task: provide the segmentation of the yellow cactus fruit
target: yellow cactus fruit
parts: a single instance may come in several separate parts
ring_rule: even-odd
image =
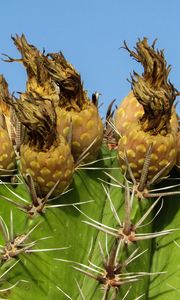
[[[8,133],[7,129],[4,128],[0,126],[0,145],[1,143],[0,150],[0,176],[3,175],[11,175],[15,168],[16,163],[15,162],[15,154],[13,146]]]
[[[5,100],[10,97],[8,89],[8,85],[6,81],[3,76],[4,75],[0,75],[0,176],[3,175],[11,175],[15,168],[16,163],[15,156],[15,152],[13,146],[13,144],[10,137],[10,130],[11,132],[10,123],[10,109],[8,105],[6,104]]]
[[[76,161],[80,156],[88,147],[92,143],[93,143],[89,150],[89,154],[86,160],[87,161],[93,160],[96,156],[101,145],[102,141],[103,129],[101,120],[99,117],[98,112],[96,106],[90,105],[83,110],[77,113],[72,110],[67,112],[66,109],[62,109],[59,107],[55,108],[58,116],[57,123],[57,131],[61,134],[67,139],[68,136],[72,134],[71,141],[71,147],[73,155]],[[72,126],[71,124],[72,121]],[[71,132],[72,129],[72,133]]]
[[[134,176],[137,180],[140,178],[143,164],[146,154],[150,146],[152,147],[151,152],[151,158],[148,175],[149,180],[164,168],[161,177],[166,176],[175,164],[177,152],[177,130],[178,126],[176,114],[173,105],[175,99],[177,95],[177,91],[168,80],[168,76],[170,71],[170,67],[166,65],[163,51],[155,50],[155,43],[149,47],[146,37],[142,40],[139,40],[136,45],[136,51],[130,51],[125,42],[125,48],[136,60],[142,64],[144,68],[144,72],[141,76],[134,72],[132,79],[132,92],[127,96],[118,110],[115,123],[121,135],[118,145],[118,155],[122,169],[126,170],[125,156],[126,156]]]
[[[34,99],[30,100],[28,93],[26,102],[24,94],[23,99],[13,102],[13,106],[21,123],[26,127],[26,134],[23,143],[20,148],[20,171],[25,178],[26,174],[30,174],[34,182],[35,187],[39,196],[45,196],[55,185],[59,181],[52,195],[53,196],[61,194],[68,186],[71,182],[74,170],[74,166],[73,157],[72,158],[70,147],[65,139],[61,136],[57,135],[56,124],[56,115],[53,103],[52,101],[46,101]]]
[[[79,73],[74,69],[72,65],[68,63],[62,53],[51,53],[47,58],[46,62],[46,66],[54,81],[59,86],[60,92],[59,105],[56,109],[57,115],[58,132],[64,136],[66,139],[69,134],[69,131],[72,131],[72,153],[76,161],[85,150],[91,145],[88,151],[89,153],[88,160],[90,160],[96,156],[102,142],[103,136],[103,126],[102,121],[99,115],[98,110],[97,103],[94,103],[89,100],[87,94],[84,90]]]
[[[123,135],[128,127],[133,122],[138,119],[140,120],[142,117],[144,113],[143,105],[139,103],[137,99],[134,95],[133,91],[129,91],[131,92],[126,96],[118,107],[115,113],[114,120],[114,124],[116,129],[119,134],[119,135],[116,134],[117,139],[119,140],[119,137]],[[172,111],[171,115],[170,120],[171,127],[174,132],[177,133],[178,123],[175,107],[173,105],[172,107]]]

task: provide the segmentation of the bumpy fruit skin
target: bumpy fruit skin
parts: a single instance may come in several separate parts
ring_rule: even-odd
[[[23,176],[26,176],[27,173],[31,175],[38,193],[40,195],[45,196],[51,189],[55,185],[58,180],[61,180],[52,195],[55,196],[60,194],[67,188],[71,181],[73,176],[74,168],[73,158],[69,146],[63,137],[59,137],[59,139],[56,146],[52,145],[47,151],[40,151],[35,147],[31,146],[28,144],[22,144],[20,150],[21,157],[20,166],[20,170]]]
[[[15,154],[13,146],[8,134],[7,130],[1,127],[0,128],[0,175],[5,175],[12,174],[12,172],[15,168]]]
[[[141,119],[144,113],[143,107],[137,100],[132,90],[124,99],[118,108],[115,115],[114,122],[117,130],[122,138],[120,138],[118,145],[118,157],[120,162],[121,168],[125,171],[127,168],[125,161],[124,162],[126,152],[128,161],[133,172],[134,176],[137,180],[140,179],[142,168],[144,161],[146,153],[151,144],[153,144],[150,167],[148,173],[148,179],[151,179],[158,172],[169,163],[169,167],[162,173],[162,177],[167,175],[170,171],[174,165],[176,161],[177,149],[176,140],[176,136],[178,128],[178,122],[176,112],[173,106],[170,122],[170,128],[169,133],[164,136],[162,134],[152,135],[150,133],[142,131],[141,129],[139,120]]]
[[[148,148],[152,145],[152,149],[151,160],[148,171],[148,179],[150,179],[166,166],[169,165],[164,171],[161,175],[161,178],[167,175],[170,171],[174,165],[176,161],[177,151],[176,138],[176,134],[172,132],[164,136],[160,134],[153,136],[149,133],[142,131],[139,124],[134,122],[134,123],[128,126],[128,129],[121,139],[119,140],[118,147],[118,156],[122,170],[126,171],[127,167],[125,160],[125,154],[126,156],[134,176],[137,180],[140,179],[141,174],[143,165]]]
[[[119,137],[124,135],[129,126],[130,125],[138,119],[141,119],[144,113],[144,111],[143,106],[139,103],[134,95],[133,91],[131,91],[123,100],[121,104],[118,107],[115,114],[114,119],[114,123],[115,127],[119,134],[120,135],[116,134],[117,139],[119,140]],[[177,133],[178,129],[178,122],[176,112],[174,107],[172,107],[171,120],[170,118],[171,130],[175,133]]]
[[[99,115],[96,107],[90,101],[90,105],[86,105],[85,109],[84,109],[79,112],[72,110],[68,111],[65,109],[58,107],[56,108],[57,118],[57,129],[58,133],[63,135],[67,139],[71,135],[71,149],[75,162],[85,150],[93,143],[89,150],[88,149],[89,155],[85,161],[90,161],[94,159],[97,155],[99,149],[102,143],[103,137],[103,126],[102,121]],[[72,133],[69,131],[72,130]]]
[[[132,77],[132,90],[129,94],[123,101],[116,113],[115,120],[115,125],[121,137],[118,144],[118,155],[122,169],[126,172],[128,162],[131,168],[133,174],[137,181],[141,178],[144,162],[149,149],[151,157],[148,168],[148,180],[159,175],[158,180],[167,175],[174,165],[176,161],[177,151],[177,140],[178,122],[176,113],[173,104],[178,93],[171,82],[167,79],[171,68],[167,64],[165,59],[163,50],[155,50],[155,42],[149,47],[146,37],[136,43],[135,51],[131,51],[124,41],[124,47],[135,60],[141,63],[145,71],[140,75],[134,71]]]
[[[169,163],[169,167],[162,173],[162,177],[167,175],[170,171],[174,165],[176,161],[177,149],[176,141],[177,137],[176,136],[178,128],[178,122],[176,113],[174,107],[172,110],[169,133],[164,136],[163,134],[152,135],[148,132],[144,132],[141,128],[139,120],[142,118],[144,111],[143,107],[137,100],[132,90],[124,99],[118,108],[115,115],[114,124],[121,137],[118,144],[118,157],[120,162],[121,168],[125,171],[127,167],[125,161],[124,162],[126,152],[128,161],[133,172],[134,176],[137,180],[140,179],[142,168],[144,161],[146,153],[151,144],[153,144],[150,167],[148,173],[148,179],[151,179],[158,172]]]
[[[119,134],[119,135],[116,134],[117,139],[119,140],[119,137],[123,135],[126,131],[127,127],[137,118],[142,116],[143,112],[143,108],[142,107],[134,96],[133,91],[131,91],[123,100],[116,110],[114,118],[114,124],[116,129]]]

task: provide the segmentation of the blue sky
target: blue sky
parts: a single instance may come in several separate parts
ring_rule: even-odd
[[[168,64],[172,65],[172,70],[170,74],[170,79],[176,88],[180,90],[180,39],[179,22],[180,0],[175,0],[171,1],[167,0],[154,0],[148,1],[138,0],[134,1],[108,0],[65,0],[67,1],[55,0],[47,1],[38,0],[24,1],[20,0],[8,1],[1,1],[0,23],[1,27],[0,34],[0,53],[5,53],[16,58],[20,56],[11,39],[11,35],[24,33],[29,41],[41,50],[45,49],[48,52],[56,52],[61,50],[65,56],[76,68],[80,72],[85,87],[88,91],[89,96],[96,90],[102,93],[100,101],[104,103],[100,110],[102,116],[104,116],[109,102],[115,98],[117,106],[130,90],[130,85],[127,80],[133,70],[141,72],[142,70],[136,62],[129,57],[125,50],[119,49],[125,39],[131,49],[134,47],[138,38],[148,37],[150,44],[157,37],[157,48],[161,49],[165,49],[165,56]],[[26,73],[22,65],[18,63],[6,63],[0,60],[0,73],[3,73],[9,84],[10,91],[25,91]],[[178,106],[178,113],[180,113],[180,106]]]

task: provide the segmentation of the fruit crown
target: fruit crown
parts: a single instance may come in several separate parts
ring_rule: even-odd
[[[48,72],[44,69],[43,64],[43,54],[34,46],[28,43],[26,39],[24,34],[22,34],[21,37],[17,35],[15,37],[11,37],[16,47],[23,57],[19,59],[14,59],[8,56],[9,55],[5,55],[8,59],[4,60],[7,62],[21,62],[26,68],[28,75],[30,78],[34,76],[36,76],[40,82],[42,82],[47,79],[48,75]]]
[[[14,59],[8,56],[9,55],[4,55],[8,58],[3,61],[10,62],[18,62],[22,63],[25,67],[27,72],[28,78],[26,86],[27,90],[27,91],[32,92],[38,97],[38,96],[43,97],[43,95],[46,99],[47,94],[47,90],[49,95],[54,94],[58,94],[57,88],[54,83],[48,71],[45,67],[45,58],[44,53],[42,53],[34,46],[28,43],[26,39],[24,34],[22,34],[20,38],[17,34],[14,38],[13,36],[12,39],[16,47],[19,51],[21,54],[22,58],[18,59]],[[40,88],[41,86],[41,89],[37,89]]]
[[[26,128],[26,132],[25,136],[24,143],[28,143],[32,146],[34,146],[38,149],[42,151],[50,148],[55,142],[57,138],[56,125],[56,114],[53,102],[49,100],[39,99],[41,98],[35,99],[30,94],[31,93],[22,94],[22,97],[19,99],[13,99],[10,103],[13,107],[19,120]]]
[[[81,81],[81,77],[80,75],[71,64],[67,61],[61,51],[58,53],[51,53],[47,54],[46,59],[46,67],[51,75],[56,84],[59,86],[60,90],[60,107],[64,107],[68,110],[75,109],[73,110],[80,111],[83,107],[84,105],[87,101],[87,96],[86,91],[84,91],[82,82]]]
[[[14,59],[6,55],[4,55],[8,58],[3,61],[10,62],[15,62],[15,61],[23,63],[27,71],[28,78],[27,85],[27,91],[32,93],[33,92],[36,97],[42,97],[47,98],[47,93],[49,96],[49,98],[55,97],[56,104],[69,110],[73,109],[77,111],[81,111],[86,103],[88,99],[86,91],[84,91],[83,86],[80,75],[74,68],[65,58],[62,52],[56,53],[50,53],[46,55],[42,53],[34,46],[28,43],[26,39],[23,33],[20,38],[18,35],[12,38],[16,47],[20,51],[22,58],[18,59]],[[37,89],[37,87],[41,86],[43,89]]]
[[[156,134],[160,132],[165,132],[166,134],[169,130],[169,123],[171,116],[172,106],[177,95],[177,91],[174,87],[170,81],[168,81],[168,77],[171,67],[167,65],[164,55],[163,50],[155,50],[156,39],[151,46],[148,45],[147,38],[142,39],[144,40],[139,40],[136,45],[135,50],[137,51],[131,51],[127,45],[124,41],[124,47],[136,61],[141,63],[144,68],[144,72],[141,76],[134,71],[132,78],[132,88],[135,96],[144,109],[144,114],[140,121],[144,131],[149,131],[153,134]]]

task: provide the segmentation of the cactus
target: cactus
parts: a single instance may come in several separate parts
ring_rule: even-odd
[[[180,203],[180,192],[176,169],[167,177],[157,184],[158,173],[149,181],[147,181],[152,147],[148,148],[145,154],[140,181],[134,178],[128,159],[125,157],[126,168],[130,177],[131,181],[121,172],[117,156],[117,146],[114,141],[111,125],[112,115],[109,111],[104,132],[104,142],[95,161],[85,163],[81,161],[74,165],[74,173],[70,185],[58,195],[54,192],[59,184],[58,180],[47,193],[40,193],[36,183],[36,179],[30,173],[20,174],[21,148],[17,161],[17,170],[0,178],[0,199],[1,203],[0,218],[0,258],[1,262],[0,285],[0,299],[22,300],[43,299],[51,300],[70,299],[84,300],[157,299],[177,299],[180,293],[178,284],[180,273],[179,265],[180,253],[179,211]],[[28,104],[33,107],[37,101],[45,101],[47,108],[46,113],[49,108],[47,100],[37,99],[31,94]],[[14,107],[14,100],[5,96],[4,101]],[[43,108],[34,114],[40,118]],[[22,99],[22,108],[27,99]],[[18,148],[12,138],[16,152]],[[26,142],[27,130],[24,134]],[[110,143],[112,135],[113,147]],[[36,128],[41,123],[36,122]]]

